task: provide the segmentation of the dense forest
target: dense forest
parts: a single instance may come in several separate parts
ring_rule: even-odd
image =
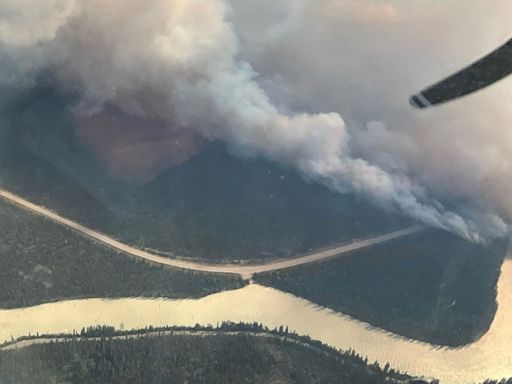
[[[506,242],[497,242],[486,246],[470,243],[450,233],[430,230],[425,232],[369,248],[356,251],[352,254],[332,261],[259,275],[255,277],[257,282],[283,290],[308,299],[316,303],[344,313],[404,336],[441,345],[459,346],[474,341],[488,329],[496,311],[496,285],[506,250]]]
[[[254,383],[294,383],[298,384],[329,383],[349,384],[412,383],[428,383],[396,372],[387,365],[383,367],[369,362],[352,351],[340,352],[312,340],[292,334],[282,327],[274,330],[268,330],[257,324],[233,324],[227,323],[215,328],[209,327],[153,329],[119,333],[108,327],[92,328],[82,331],[65,342],[51,342],[8,351],[0,351],[0,383],[5,384],[35,384],[58,383],[103,384],[130,383],[134,384],[193,383],[225,384]],[[138,332],[137,338],[129,337]]]
[[[69,98],[50,89],[35,89],[12,103],[4,115],[9,117],[0,122],[0,175],[4,187],[33,201],[55,210],[88,226],[102,231],[138,247],[155,249],[174,255],[209,261],[258,260],[302,254],[314,249],[389,231],[408,225],[409,221],[374,207],[366,201],[350,195],[335,194],[323,187],[306,182],[295,172],[265,160],[236,156],[225,146],[211,143],[196,157],[184,165],[167,171],[151,183],[140,186],[123,184],[112,179],[77,142],[72,121],[65,113]]]
[[[128,297],[133,296],[183,298],[203,296],[214,292],[241,287],[244,283],[239,277],[187,271],[156,266],[127,257],[58,225],[0,200],[0,230],[2,237],[0,244],[0,308],[10,308],[28,306],[63,299],[93,297]]]

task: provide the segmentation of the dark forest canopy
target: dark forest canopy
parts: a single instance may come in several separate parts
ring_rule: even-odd
[[[244,284],[239,277],[190,271],[151,265],[146,262],[136,260],[116,251],[95,243],[70,230],[21,209],[0,201],[0,230],[2,234],[0,245],[0,308],[13,308],[29,306],[65,299],[100,297],[105,298],[128,297],[153,297],[184,298],[199,297],[224,290],[239,288]]]
[[[300,255],[316,249],[392,231],[409,225],[412,221],[375,207],[366,200],[351,194],[339,195],[322,186],[306,181],[298,172],[265,159],[236,156],[231,147],[218,143],[209,143],[200,154],[180,166],[169,169],[147,184],[135,185],[117,180],[103,168],[77,137],[75,124],[69,113],[70,96],[61,94],[51,87],[40,87],[12,100],[4,112],[5,123],[0,122],[0,177],[5,188],[20,195],[37,204],[43,205],[65,216],[137,247],[154,249],[163,254],[211,262],[253,261]]]
[[[338,383],[343,384],[428,383],[394,371],[387,363],[383,368],[358,355],[354,351],[340,352],[310,338],[293,334],[283,327],[271,330],[258,324],[224,323],[216,327],[172,328],[148,328],[136,331],[118,332],[111,327],[92,327],[70,335],[56,335],[68,338],[68,342],[53,342],[0,352],[0,383],[5,384],[42,384],[58,382],[101,384],[129,383],[136,384],[185,383],[278,383]],[[54,335],[24,337],[24,339],[56,337]]]
[[[259,283],[285,291],[356,318],[406,337],[441,345],[459,346],[473,342],[488,330],[496,311],[496,286],[507,247],[507,241],[497,241],[486,246],[468,242],[448,232],[429,230],[405,238],[358,250],[344,257],[318,264],[299,267],[256,275],[255,280]]]

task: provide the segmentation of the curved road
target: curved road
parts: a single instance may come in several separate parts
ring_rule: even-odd
[[[4,189],[0,189],[0,197],[9,202],[53,221],[107,246],[123,252],[132,256],[158,264],[178,268],[205,272],[231,274],[239,275],[244,279],[250,279],[254,274],[282,269],[325,260],[343,255],[353,251],[403,237],[421,231],[423,227],[413,227],[370,238],[353,242],[333,248],[316,252],[305,256],[287,259],[276,260],[266,263],[250,265],[228,264],[211,264],[168,258],[128,245],[62,216],[52,211],[32,203],[27,200]]]

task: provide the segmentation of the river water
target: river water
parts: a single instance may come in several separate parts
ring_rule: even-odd
[[[306,334],[331,346],[347,350],[351,347],[358,353],[382,364],[389,362],[392,367],[420,376],[435,377],[447,384],[477,383],[489,378],[512,377],[512,260],[505,260],[498,284],[498,310],[490,329],[479,341],[460,349],[441,349],[370,327],[365,323],[315,305],[308,301],[275,289],[253,284],[241,289],[214,294],[197,300],[127,299],[104,300],[100,299],[72,300],[13,310],[0,310],[0,342],[32,333],[53,333],[68,332],[92,325],[112,325],[117,328],[132,329],[148,326],[212,324],[225,320],[251,322],[259,322],[270,327],[285,325],[301,334]]]

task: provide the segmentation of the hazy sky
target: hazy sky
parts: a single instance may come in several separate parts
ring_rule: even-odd
[[[508,1],[472,1],[470,5],[463,1],[358,1],[328,0],[302,3],[301,12],[295,11],[295,22],[287,20],[288,28],[270,43],[260,39],[257,30],[274,30],[275,20],[267,16],[257,19],[256,14],[284,14],[291,2],[285,0],[269,2],[232,0],[235,10],[235,25],[242,39],[242,52],[263,77],[258,81],[277,99],[291,109],[307,109],[311,111],[337,111],[343,117],[351,134],[352,151],[385,169],[403,172],[427,186],[431,194],[441,199],[463,200],[473,207],[477,205],[496,210],[506,218],[512,213],[510,196],[512,132],[509,126],[512,119],[512,78],[507,79],[489,89],[465,99],[436,109],[421,112],[410,108],[406,101],[411,94],[486,54],[512,37],[512,3]]]

